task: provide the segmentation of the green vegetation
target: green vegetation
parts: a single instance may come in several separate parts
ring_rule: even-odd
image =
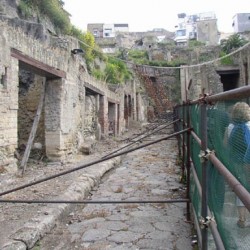
[[[148,55],[147,51],[145,50],[129,50],[127,53],[127,60],[133,61],[134,63],[141,64],[145,64],[147,63],[149,58]]]
[[[94,60],[96,56],[95,50],[99,50],[100,49],[96,46],[94,36],[89,32],[84,33],[79,29],[74,26],[72,26],[71,33],[69,34],[75,37],[82,42],[80,45],[80,46],[84,51],[84,55],[86,62],[89,73],[91,70]]]
[[[225,39],[221,40],[221,48],[220,57],[226,56],[228,54],[232,52],[232,51],[245,45],[248,41],[242,37],[241,36],[240,34],[233,34],[227,39]],[[230,56],[228,56],[220,60],[221,64],[224,65],[233,65],[234,63],[233,58]]]
[[[244,38],[239,35],[241,34],[233,34],[227,39],[225,39],[221,40],[221,45],[222,51],[226,53],[227,54],[233,51],[233,50],[241,47],[247,43],[247,40]]]
[[[131,78],[132,74],[129,71],[125,63],[119,60],[113,58],[109,58],[101,52],[99,48],[95,43],[95,39],[93,35],[89,32],[84,32],[79,29],[70,23],[69,15],[63,8],[64,2],[60,0],[21,0],[18,7],[19,13],[22,17],[27,19],[33,16],[33,12],[37,13],[38,17],[43,16],[49,18],[55,27],[57,32],[63,34],[70,35],[77,38],[80,42],[80,46],[84,52],[84,56],[89,73],[98,79],[106,81],[113,84],[123,83],[125,81]],[[101,70],[97,64],[95,59],[98,59],[106,64],[105,69]]]
[[[174,67],[179,66],[185,64],[185,63],[177,59],[170,62],[164,61],[155,60],[151,61],[149,59],[148,52],[145,50],[137,50],[133,49],[135,50],[123,51],[121,51],[119,55],[116,57],[126,60],[131,61],[136,64],[145,65],[155,66],[162,67]]]
[[[220,60],[221,64],[224,65],[233,65],[234,64],[233,60],[231,56],[228,56]],[[221,51],[219,56],[222,57],[226,55],[227,54],[223,51]]]
[[[125,63],[120,60],[114,58],[110,58],[103,54],[95,43],[94,36],[89,32],[85,33],[73,26],[72,27],[70,35],[75,37],[82,41],[81,47],[84,51],[84,58],[85,58],[88,70],[94,77],[100,80],[106,81],[109,83],[115,84],[122,83],[127,80],[131,79],[131,74],[128,69]],[[94,61],[98,58],[101,61],[106,63],[104,72],[100,68]]]
[[[21,0],[18,7],[18,10],[22,17],[27,18],[28,18],[32,16],[32,10],[31,6],[26,2],[28,1],[22,0]]]
[[[67,34],[70,32],[71,26],[69,15],[63,8],[64,2],[60,0],[21,0],[18,7],[19,12],[22,17],[27,18],[31,17],[33,12],[38,13],[40,15],[47,16],[51,21],[54,25],[57,31],[63,33],[63,34]]]
[[[195,40],[189,40],[188,45],[189,48],[192,48],[205,46],[205,44],[206,43]]]
[[[113,84],[123,83],[127,80],[130,80],[132,76],[131,72],[128,69],[125,63],[120,60],[113,58],[109,57],[106,65],[105,72],[104,71],[105,75],[106,81]]]
[[[187,63],[182,62],[179,60],[174,60],[169,62],[167,61],[150,61],[149,60],[148,65],[152,66],[161,67],[180,67],[178,66],[183,65]]]

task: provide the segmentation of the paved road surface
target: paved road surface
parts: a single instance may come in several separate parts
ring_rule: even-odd
[[[186,203],[176,203],[158,204],[100,204],[78,205],[56,225],[54,229],[39,242],[39,249],[43,250],[58,249],[68,250],[73,249],[103,250],[107,249],[116,250],[133,250],[137,249],[150,250],[158,250],[162,249],[167,250],[192,250],[191,237],[192,225],[186,222],[185,214],[186,212]],[[177,148],[175,140],[168,140],[130,153],[123,157],[122,163],[116,169],[112,170],[103,177],[101,182],[91,193],[89,198],[93,200],[163,200],[181,198],[185,198],[185,187],[179,182],[180,174],[180,167],[175,164],[176,160]],[[159,135],[149,138],[154,139],[160,138]]]

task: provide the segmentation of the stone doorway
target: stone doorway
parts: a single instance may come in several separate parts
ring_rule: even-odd
[[[15,49],[11,49],[11,54],[12,58],[17,60],[11,60],[18,63],[17,72],[16,85],[18,88],[17,105],[18,103],[17,122],[18,126],[17,131],[17,157],[22,158],[23,153],[27,147],[31,147],[31,155],[28,154],[28,158],[32,156],[39,160],[43,159],[45,157],[54,158],[52,157],[60,158],[61,139],[60,134],[60,110],[61,98],[60,87],[62,84],[62,79],[66,77],[66,73],[45,64],[30,57]],[[42,103],[40,119],[34,133],[35,135],[33,141],[28,141],[31,133],[34,120],[37,118],[37,112],[39,103]],[[43,95],[43,102],[39,101]]]
[[[43,77],[37,75],[29,71],[24,70],[20,69],[19,72],[19,81],[18,104],[18,148],[17,150],[20,158],[22,157],[27,146],[27,145],[37,111],[39,103],[41,96],[43,85]],[[41,114],[30,154],[30,158],[38,160],[42,160],[46,156],[45,139],[45,121],[44,108],[42,108]]]
[[[234,89],[238,87],[239,87],[240,73],[239,69],[237,68],[223,68],[225,69],[221,69],[217,70],[217,72],[220,76],[221,80],[221,82],[223,85],[223,91],[226,91]]]

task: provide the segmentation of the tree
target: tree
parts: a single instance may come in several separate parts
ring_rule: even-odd
[[[244,38],[240,36],[241,35],[237,33],[232,35],[227,39],[223,39],[221,42],[221,46],[224,53],[225,52],[227,54],[236,49],[241,47],[247,43],[247,40]]]

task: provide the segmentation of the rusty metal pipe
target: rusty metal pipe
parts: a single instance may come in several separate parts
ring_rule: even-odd
[[[38,204],[42,203],[47,204],[142,204],[140,203],[147,204],[153,204],[157,203],[161,204],[168,203],[178,203],[191,202],[187,199],[179,199],[159,200],[121,200],[107,200],[109,201],[101,200],[86,200],[80,201],[60,200],[16,200],[18,199],[12,200],[4,199],[0,199],[0,203],[17,203],[34,204]]]
[[[207,217],[208,213],[207,209],[208,205],[208,173],[207,175],[208,170],[207,165],[208,167],[208,163],[207,159],[206,159],[202,161],[202,178],[201,182],[202,188],[202,194],[201,215],[205,221]],[[200,113],[201,111],[201,124],[200,122],[201,128],[200,126],[201,132],[201,149],[204,153],[207,149],[207,107],[206,103],[202,103]],[[203,227],[201,231],[202,233],[202,250],[207,250],[208,248],[208,231],[207,227]]]
[[[249,211],[250,211],[250,194],[235,177],[231,173],[221,161],[216,157],[214,153],[210,153],[208,156],[209,159],[218,170],[220,173],[225,179],[229,185],[236,194],[240,199]]]
[[[212,234],[217,248],[215,249],[221,250],[225,250],[224,244],[218,231],[218,230],[217,226],[215,222],[211,221],[211,222],[209,225]],[[193,164],[192,161],[191,157],[189,161],[190,163],[190,171],[192,172],[194,180],[196,186],[200,197],[202,197],[202,190],[200,182]],[[196,222],[197,227],[197,233],[198,231],[200,245],[202,245],[201,239],[202,239],[201,235],[201,231],[199,225],[197,217],[197,224]],[[211,218],[212,216],[212,214],[208,206],[208,214]],[[195,132],[194,135],[196,136]],[[195,213],[194,215],[196,216]],[[190,200],[190,197],[189,198]],[[192,202],[191,203],[192,205]]]
[[[248,98],[250,95],[250,86],[244,86],[239,88],[227,91],[217,94],[205,97],[204,100],[207,102],[226,101],[225,100],[239,99]]]
[[[153,124],[148,128],[144,131],[138,134],[133,137],[124,139],[121,141],[129,141],[133,140],[146,133],[157,128],[168,121],[169,120],[164,119],[166,120],[159,122],[159,118],[158,120],[151,122],[154,123],[159,123],[157,124]]]
[[[186,177],[187,183],[187,187],[186,198],[189,199],[190,199],[190,172],[191,160],[190,162],[191,156],[191,140],[190,130],[187,134],[187,150],[186,148],[187,156],[187,161],[186,165],[187,173],[187,179]],[[188,104],[187,109],[187,127],[190,127],[190,107]],[[190,205],[188,202],[186,207],[187,211],[187,220],[190,221],[191,217],[190,209]]]
[[[211,231],[212,234],[216,245],[216,249],[221,250],[225,250],[225,248],[222,240],[217,228],[217,226],[215,222],[211,221],[211,223],[209,224]],[[201,198],[202,196],[202,190],[201,185],[198,178],[196,171],[193,164],[191,164],[191,171],[192,171],[195,183],[195,184],[197,187],[198,192]],[[210,210],[208,206],[208,214],[211,218],[212,214]],[[196,229],[200,231],[200,228]],[[200,236],[202,235],[200,234],[199,234]]]
[[[201,146],[201,140],[200,139],[194,131],[190,131],[191,134],[197,143]]]
[[[234,191],[236,194],[241,200],[250,212],[250,194],[241,184],[220,160],[216,157],[214,153],[212,153],[208,155],[209,160],[213,163],[214,167],[216,167],[220,173],[220,174],[224,176],[226,180],[229,185]],[[192,135],[199,145],[201,145],[201,141],[197,135],[192,131],[191,132]]]
[[[228,100],[237,99],[249,98],[250,94],[250,85],[246,86],[240,87],[239,88],[227,91],[209,96],[205,96],[201,98],[194,100],[193,100],[188,103],[192,104],[196,104],[200,103],[204,101],[210,103],[220,101],[224,101]]]
[[[174,121],[170,123],[169,123],[161,128],[158,129],[148,134],[147,134],[139,139],[136,140],[122,147],[117,149],[118,150],[113,151],[105,156],[101,158],[104,159],[109,156],[123,149],[133,145],[134,144],[151,135],[154,134],[159,131],[162,130],[167,127],[173,124],[174,123],[178,122],[178,120],[176,120]]]
[[[161,138],[149,143],[127,150],[123,152],[118,153],[103,159],[96,160],[86,164],[82,165],[79,166],[69,170],[63,171],[60,173],[56,174],[43,178],[39,180],[34,181],[30,183],[22,185],[17,187],[0,193],[0,197],[1,196],[29,187],[58,177],[77,171],[104,161],[129,153],[137,150],[154,144],[168,139],[174,137],[183,133],[185,133],[190,129],[186,129],[184,130],[183,130]]]

